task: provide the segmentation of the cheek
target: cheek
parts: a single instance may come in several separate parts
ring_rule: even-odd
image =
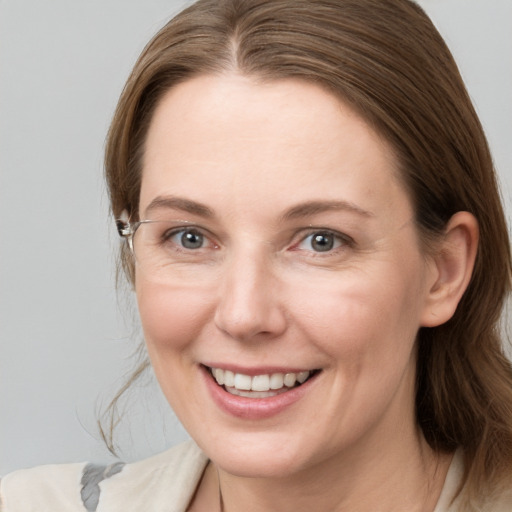
[[[142,279],[136,279],[136,286],[137,300],[141,320],[147,345],[150,352],[156,351],[161,352],[179,350],[189,344],[191,340],[197,337],[204,323],[204,318],[209,314],[210,306],[207,298],[209,293],[197,287],[167,287],[149,282]]]
[[[363,362],[376,361],[380,358],[391,359],[405,356],[412,348],[420,323],[422,290],[418,278],[413,275],[405,276],[401,268],[388,268],[376,272],[357,272],[337,276],[333,275],[329,281],[316,282],[315,287],[306,284],[289,299],[295,303],[294,321],[301,326],[301,330],[308,332],[309,338],[315,340],[323,351],[337,357],[346,367],[347,361],[357,366]]]

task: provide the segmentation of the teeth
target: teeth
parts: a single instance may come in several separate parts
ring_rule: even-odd
[[[218,369],[213,369],[213,374],[216,380],[219,385],[223,385],[225,382],[224,377],[224,373],[222,370]]]
[[[218,368],[212,368],[211,372],[217,383],[222,386],[223,385],[235,394],[242,396],[250,396],[255,397],[259,393],[265,396],[273,396],[277,393],[273,393],[269,390],[278,391],[285,387],[289,388],[294,387],[297,383],[302,384],[310,377],[312,371],[303,371],[296,373],[280,373],[256,375],[252,377],[244,374],[236,373]],[[239,391],[244,393],[237,393]]]
[[[251,390],[256,391],[268,391],[270,388],[270,376],[268,375],[257,375],[252,378],[251,386]]]
[[[239,390],[251,390],[252,380],[251,376],[236,373],[234,379],[234,387]]]
[[[295,385],[296,379],[296,374],[294,373],[286,373],[284,377],[284,383],[287,387],[291,387]]]
[[[297,374],[297,378],[298,382],[302,384],[302,383],[306,381],[310,374],[310,372],[308,371],[302,371]]]
[[[273,391],[242,391],[233,387],[226,390],[230,393],[234,395],[239,396],[250,398],[265,398],[275,396],[280,393]]]
[[[235,379],[235,374],[231,371],[227,370],[225,371],[218,369],[217,369],[219,372],[224,373],[224,385],[231,387],[234,387]]]
[[[284,378],[283,374],[279,373],[275,373],[277,374],[272,374],[270,378],[270,389],[276,390],[282,388],[284,384]]]

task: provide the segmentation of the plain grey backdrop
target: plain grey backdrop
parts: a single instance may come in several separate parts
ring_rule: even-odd
[[[118,242],[110,219],[102,175],[102,154],[105,135],[120,91],[134,61],[151,35],[185,4],[179,0],[0,0],[0,474],[35,464],[110,459],[98,435],[95,410],[110,399],[130,366],[129,356],[137,343],[136,324],[125,302],[115,297],[113,255]],[[506,207],[510,212],[512,177],[512,0],[421,0],[453,51],[487,133],[501,179]],[[187,436],[169,411],[156,385],[150,384],[133,394],[129,413],[119,432],[125,460],[144,457],[183,439]]]

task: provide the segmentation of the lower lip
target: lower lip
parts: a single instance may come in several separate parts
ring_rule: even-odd
[[[206,385],[215,403],[225,412],[236,417],[249,420],[258,420],[272,417],[280,413],[298,401],[305,395],[316,380],[318,373],[301,385],[274,396],[265,398],[250,398],[233,395],[217,384],[210,372],[207,368],[201,366],[201,368]]]

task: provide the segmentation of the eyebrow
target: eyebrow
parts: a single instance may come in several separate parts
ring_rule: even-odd
[[[163,209],[173,209],[207,218],[213,218],[214,214],[212,210],[204,204],[190,200],[174,196],[158,196],[151,201],[145,211],[146,216],[154,210]]]
[[[331,201],[313,200],[296,205],[289,209],[282,215],[281,220],[286,221],[298,219],[314,215],[328,211],[348,211],[364,217],[370,217],[374,215],[373,213],[363,209],[356,205],[350,202],[341,200],[335,201]],[[207,218],[212,218],[216,215],[209,207],[201,203],[180,197],[172,196],[158,196],[151,201],[145,211],[146,218],[153,210],[164,209],[173,209]]]
[[[341,200],[339,201],[319,201],[310,201],[296,205],[285,212],[282,218],[283,221],[287,221],[311,216],[328,211],[348,211],[364,217],[371,217],[375,215],[371,212],[363,209],[353,203]]]

